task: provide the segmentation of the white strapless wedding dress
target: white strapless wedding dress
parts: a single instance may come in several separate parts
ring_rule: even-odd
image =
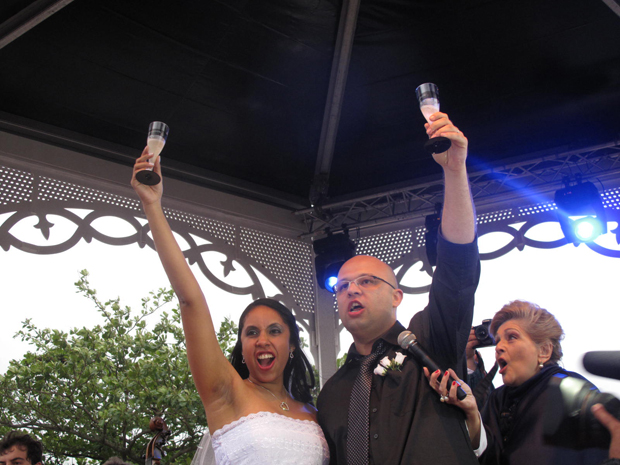
[[[327,465],[329,461],[329,449],[321,429],[317,423],[311,421],[294,419],[273,412],[259,412],[239,419],[223,427],[214,433],[212,439],[212,444],[217,465],[318,465]]]

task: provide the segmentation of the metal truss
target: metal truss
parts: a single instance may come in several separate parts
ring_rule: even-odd
[[[473,197],[479,212],[482,206],[496,205],[517,199],[532,198],[534,203],[541,203],[540,195],[555,191],[561,187],[563,178],[573,179],[579,174],[582,178],[603,182],[616,183],[620,178],[620,141],[614,141],[606,144],[511,163],[470,174],[470,183]],[[354,199],[330,203],[312,208],[296,211],[295,214],[302,217],[307,230],[299,237],[322,235],[327,229],[336,232],[345,229],[361,229],[423,217],[433,212],[437,204],[443,202],[443,181],[439,179],[423,183],[395,189]]]

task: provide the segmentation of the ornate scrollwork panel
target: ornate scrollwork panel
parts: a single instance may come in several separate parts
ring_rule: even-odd
[[[558,226],[558,236],[550,240],[541,240],[529,236],[535,227],[545,223],[557,223],[554,203],[541,203],[479,215],[477,219],[479,240],[488,234],[502,232],[510,238],[493,250],[479,254],[482,260],[492,260],[505,255],[514,250],[522,251],[527,247],[541,249],[552,249],[569,245]],[[375,256],[383,260],[396,270],[399,281],[409,272],[415,268],[420,268],[419,272],[423,272],[432,277],[433,270],[428,260],[425,249],[425,228],[422,226],[417,228],[407,229],[356,239],[357,253]],[[602,195],[606,211],[610,234],[614,235],[616,245],[620,244],[620,188],[606,190]],[[579,245],[607,257],[620,258],[620,247],[613,248],[596,242]],[[422,294],[428,292],[430,286],[409,287],[401,283],[401,289],[407,294]]]
[[[58,254],[70,249],[82,239],[88,243],[94,240],[111,245],[137,245],[154,249],[148,226],[143,217],[137,200],[0,165],[0,246],[6,252],[12,247],[32,254]],[[186,242],[185,254],[190,264],[196,264],[207,279],[221,289],[236,295],[250,295],[253,299],[266,296],[259,272],[278,290],[269,297],[277,298],[294,311],[300,323],[310,334],[314,334],[315,290],[311,244],[173,209],[165,209],[174,232]],[[496,259],[516,249],[521,251],[527,248],[550,249],[568,245],[562,234],[550,240],[541,240],[531,236],[534,227],[544,223],[556,221],[553,203],[543,203],[477,215],[479,238],[488,234],[501,232],[508,237],[494,250],[481,253],[481,260]],[[356,237],[357,253],[376,256],[394,268],[400,282],[408,272],[422,272],[431,277],[433,271],[425,252],[425,227],[399,229],[380,234]],[[240,266],[252,284],[235,286],[221,279],[208,266],[203,256],[212,252],[222,253],[225,258],[219,263],[221,274],[225,277]],[[610,223],[617,225],[611,231],[618,244],[620,237],[620,188],[606,190],[602,195]],[[123,222],[122,234],[111,235],[97,228],[96,221],[109,216]],[[25,222],[38,230],[43,240],[36,244],[19,237],[16,233]],[[620,249],[596,242],[582,245],[595,252],[609,257],[620,258]],[[59,228],[56,217],[73,224],[74,228],[59,241],[52,241],[52,232]],[[415,287],[402,284],[403,292],[410,294],[423,294],[429,291],[429,285]],[[310,347],[316,347],[313,340]]]
[[[12,247],[28,253],[44,255],[58,254],[68,250],[82,240],[88,243],[94,240],[114,246],[135,244],[155,250],[149,227],[143,217],[139,204],[136,200],[7,167],[0,167],[0,238],[0,247],[7,252]],[[313,335],[315,303],[314,296],[311,246],[307,243],[277,236],[249,228],[238,226],[180,211],[166,208],[165,213],[175,234],[186,242],[184,253],[190,265],[196,264],[206,278],[221,289],[236,295],[249,295],[253,299],[268,296],[279,300],[293,310],[300,324]],[[251,284],[233,285],[217,276],[227,277],[233,271],[242,271]],[[114,235],[97,227],[97,220],[112,218],[118,223]],[[219,270],[210,269],[215,266],[204,258],[211,252],[223,253],[224,259],[217,263]],[[33,227],[42,236],[40,241],[28,239],[19,233]],[[269,296],[260,279],[267,279],[272,287]]]

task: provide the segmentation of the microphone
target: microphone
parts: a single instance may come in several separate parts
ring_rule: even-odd
[[[586,353],[583,358],[583,366],[589,373],[604,377],[620,380],[620,351],[592,351]]]
[[[416,336],[409,331],[402,331],[398,337],[398,344],[404,349],[411,353],[417,361],[421,363],[423,367],[427,367],[430,373],[440,370],[440,374],[437,380],[441,381],[445,370],[440,369],[439,366],[434,362],[417,341]],[[457,398],[462,401],[467,395],[460,385],[457,387]],[[451,376],[449,379],[449,388],[455,380],[454,381]]]

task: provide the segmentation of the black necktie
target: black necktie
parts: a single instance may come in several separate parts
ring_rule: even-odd
[[[350,400],[348,418],[347,457],[347,465],[367,465],[369,461],[369,404],[372,382],[373,366],[377,361],[383,352],[383,341],[379,341],[375,351],[361,359],[359,372],[353,386]]]

